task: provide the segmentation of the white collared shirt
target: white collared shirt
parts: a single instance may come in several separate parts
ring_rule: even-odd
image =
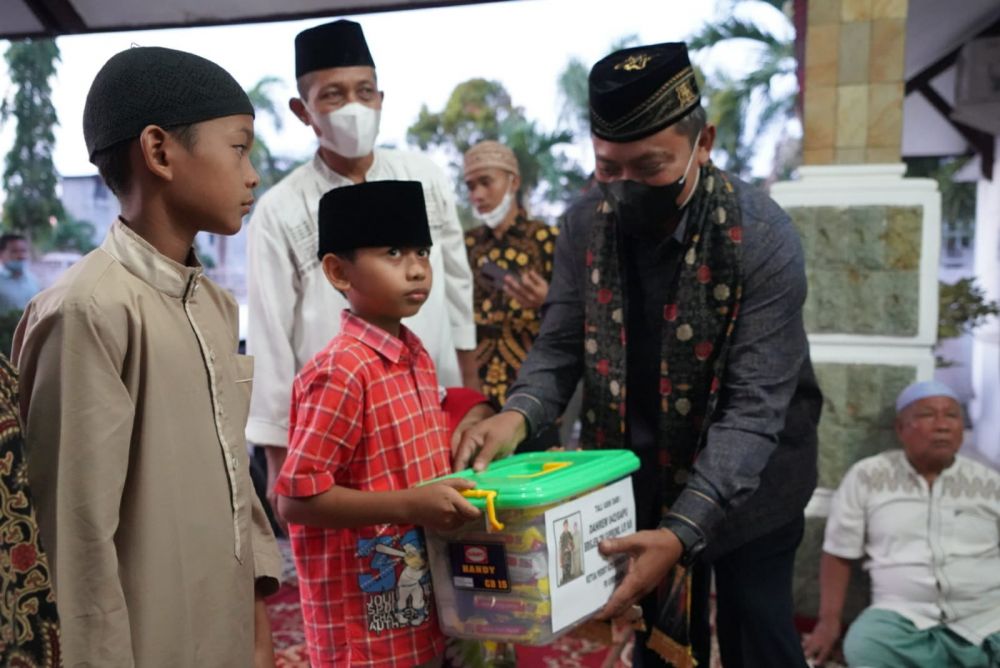
[[[289,406],[294,375],[339,332],[340,314],[350,304],[327,282],[318,259],[318,204],[322,195],[334,188],[352,185],[351,181],[330,169],[317,154],[264,194],[248,224],[248,351],[255,356],[254,390],[246,435],[249,442],[262,445],[286,446],[287,441]],[[433,243],[430,258],[434,278],[431,293],[417,315],[402,322],[419,337],[435,363],[440,385],[462,385],[455,349],[474,350],[476,342],[472,308],[472,278],[451,185],[442,171],[428,158],[416,153],[377,148],[366,181],[415,180],[423,185]]]
[[[894,611],[911,620],[920,630],[943,624],[973,644],[979,645],[987,635],[1000,631],[1000,473],[961,456],[930,485],[917,473],[901,450],[893,450],[862,460],[849,469],[834,497],[822,551],[846,559],[865,558],[864,566],[872,580],[872,607]]]

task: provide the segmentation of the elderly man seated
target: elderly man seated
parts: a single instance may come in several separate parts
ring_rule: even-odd
[[[804,643],[807,657],[820,663],[826,660],[841,634],[841,615],[850,574],[850,561],[862,558],[872,580],[871,604],[851,626],[844,641],[844,655],[850,667],[1000,667],[1000,473],[957,454],[963,439],[962,411],[954,391],[937,381],[910,384],[897,398],[895,429],[903,449],[884,452],[856,463],[847,473],[835,495],[826,531],[820,570],[821,599],[818,625]]]

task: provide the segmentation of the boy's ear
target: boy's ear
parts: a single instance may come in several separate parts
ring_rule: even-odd
[[[304,102],[301,98],[295,97],[291,97],[289,101],[288,105],[293,114],[304,124],[307,126],[311,125],[309,115]]]
[[[322,260],[322,268],[327,279],[333,287],[341,292],[346,294],[351,287],[351,282],[347,274],[347,269],[348,261],[331,253],[327,253]]]
[[[138,143],[141,155],[146,168],[155,175],[167,181],[172,180],[173,166],[170,159],[168,146],[172,138],[163,128],[155,125],[149,125],[144,128],[139,137]]]

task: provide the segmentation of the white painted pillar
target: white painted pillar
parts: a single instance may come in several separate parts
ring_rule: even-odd
[[[970,404],[970,417],[973,423],[977,449],[994,463],[1000,464],[1000,318],[994,317],[973,332],[972,369],[972,382],[974,397]],[[983,289],[988,300],[1000,301],[1000,138],[998,138],[995,153],[998,158],[994,164],[992,181],[979,180],[977,190],[974,270],[978,285]]]

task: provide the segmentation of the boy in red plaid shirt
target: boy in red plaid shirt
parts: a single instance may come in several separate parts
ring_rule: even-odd
[[[445,644],[435,615],[424,542],[418,525],[447,530],[481,515],[460,493],[473,485],[458,479],[419,487],[419,484],[451,472],[448,424],[441,406],[434,365],[418,338],[399,322],[417,312],[428,296],[432,279],[429,255],[431,240],[422,188],[418,182],[382,181],[337,188],[324,195],[319,204],[319,254],[326,277],[348,300],[352,308],[342,314],[342,330],[296,377],[293,389],[288,456],[276,484],[280,511],[289,523],[291,544],[298,569],[307,642],[312,666],[414,667],[439,665]]]

